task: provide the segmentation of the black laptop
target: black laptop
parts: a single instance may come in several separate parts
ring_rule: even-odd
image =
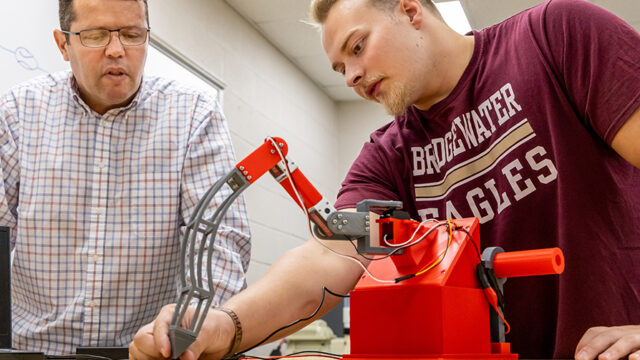
[[[7,227],[0,227],[0,349],[11,349],[11,297],[10,292],[11,288],[10,279],[11,268],[10,259],[10,229]]]

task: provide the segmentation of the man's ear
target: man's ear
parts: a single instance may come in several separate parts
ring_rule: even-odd
[[[66,34],[61,31],[57,29],[53,31],[54,39],[65,61],[69,61],[67,46],[68,45],[67,38]]]
[[[412,26],[417,29],[421,28],[423,20],[423,15],[424,9],[422,5],[419,0],[399,0],[399,10],[403,16],[407,17]]]

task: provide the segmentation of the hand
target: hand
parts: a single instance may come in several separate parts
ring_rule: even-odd
[[[576,349],[575,360],[591,360],[595,359],[604,360],[612,360],[628,357],[629,360],[640,360],[640,325],[629,325],[625,326],[605,327],[594,327],[587,330],[580,341]]]
[[[207,315],[196,340],[180,356],[180,360],[219,359],[225,355],[231,346],[231,342],[235,333],[233,322],[228,315],[220,311],[210,310]],[[171,346],[168,334],[169,327],[175,308],[175,304],[164,306],[155,320],[139,329],[129,347],[129,360],[169,359],[171,355]],[[188,328],[193,318],[194,308],[189,308],[185,314],[184,321],[182,327]]]

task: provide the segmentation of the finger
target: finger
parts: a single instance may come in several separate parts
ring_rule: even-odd
[[[213,310],[208,313],[204,323],[199,334],[195,340],[181,356],[181,360],[214,359],[218,359],[227,352],[231,346],[230,339],[228,341],[223,339],[220,324],[220,318],[229,322],[228,327],[230,331],[234,330],[233,322],[229,316],[219,311]]]
[[[162,356],[157,350],[153,336],[153,322],[142,327],[135,336],[133,341],[129,347],[129,352],[130,358],[137,359],[137,360],[162,358]]]
[[[605,327],[593,327],[587,330],[579,342],[576,348],[575,357],[576,360],[590,360],[594,359],[612,343],[612,340],[607,344],[600,345],[602,341],[597,341],[596,339],[611,328]]]
[[[640,350],[636,351],[634,353],[630,354],[629,359],[630,360],[640,360]]]
[[[585,346],[585,345],[589,343],[597,336],[608,329],[610,328],[606,327],[592,327],[587,330],[580,340],[576,348],[578,350]]]
[[[180,357],[181,360],[195,360],[199,359],[201,354],[202,354],[206,347],[207,346],[203,344],[202,339],[207,333],[201,330],[201,333],[196,339]]]
[[[153,339],[155,343],[155,347],[158,349],[160,354],[165,358],[169,358],[171,354],[171,345],[170,340],[168,334],[169,330],[169,326],[175,309],[175,304],[164,306],[156,319],[153,323],[153,327],[152,331]]]
[[[192,348],[189,348],[183,352],[180,357],[180,360],[197,360],[198,358],[199,357],[195,355],[191,349]]]
[[[164,359],[158,353],[157,356],[152,356],[150,355],[145,353],[138,348],[135,345],[129,348],[129,359],[132,360],[157,360]]]
[[[640,349],[640,333],[628,332],[621,332],[625,335],[617,334],[618,341],[616,341],[603,352],[598,358],[601,360],[610,360],[624,358],[629,354],[639,349]]]
[[[131,343],[129,347],[129,360],[148,360],[149,358],[145,355],[132,343]]]

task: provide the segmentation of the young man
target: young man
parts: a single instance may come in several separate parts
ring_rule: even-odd
[[[413,218],[438,218],[479,217],[482,247],[499,245],[508,251],[558,246],[564,250],[567,268],[561,276],[516,279],[506,284],[506,316],[513,330],[507,339],[522,358],[616,359],[622,357],[640,359],[640,203],[640,144],[640,35],[618,18],[582,0],[551,0],[487,29],[461,37],[443,23],[432,4],[425,0],[315,0],[312,5],[316,19],[322,26],[323,45],[335,70],[344,74],[348,85],[364,98],[382,103],[397,119],[373,133],[346,177],[335,207],[352,208],[361,199],[400,200]],[[260,281],[224,305],[236,311],[244,333],[240,344],[231,350],[248,348],[276,327],[312,312],[322,285],[341,293],[351,288],[362,272],[357,266],[332,254],[311,242],[286,254]],[[232,347],[234,323],[222,313],[214,312],[201,338],[184,356],[185,360],[201,354],[220,356]],[[129,350],[135,358],[168,356],[166,326],[172,310],[165,308],[153,325],[140,330]],[[354,255],[337,243],[329,243],[338,251]]]
[[[71,63],[71,71],[53,74],[19,85],[0,98],[0,158],[2,173],[0,188],[0,224],[11,227],[13,257],[12,278],[13,346],[18,349],[40,351],[50,354],[73,354],[78,346],[122,346],[129,343],[138,328],[153,319],[162,306],[175,301],[181,239],[190,216],[199,199],[217,178],[227,173],[235,163],[227,126],[219,107],[210,95],[186,88],[167,80],[143,77],[149,34],[147,2],[140,0],[59,0],[61,29],[53,32],[63,58]],[[244,287],[250,247],[245,205],[241,202],[234,206],[219,231],[213,259],[216,302],[221,303]]]

